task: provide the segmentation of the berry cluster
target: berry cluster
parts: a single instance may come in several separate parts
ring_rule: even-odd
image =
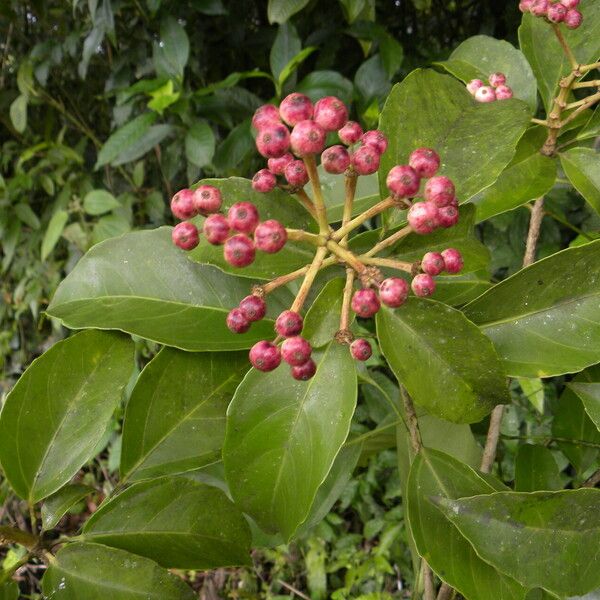
[[[572,29],[578,29],[583,20],[583,15],[577,8],[581,0],[521,0],[519,4],[520,10],[524,13],[528,12],[537,17],[545,18],[552,23],[564,23],[567,28]]]
[[[480,79],[473,79],[466,86],[468,91],[474,96],[476,100],[483,103],[487,103],[499,100],[505,100],[513,97],[513,93],[512,88],[506,85],[506,77],[501,71],[490,75],[488,79],[488,85]]]

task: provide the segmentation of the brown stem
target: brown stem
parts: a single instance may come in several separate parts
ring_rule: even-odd
[[[315,278],[321,267],[324,259],[327,254],[327,247],[320,246],[316,252],[313,261],[307,271],[299,291],[290,309],[295,312],[300,312],[309,293]]]
[[[361,255],[357,257],[365,264],[386,267],[411,273],[413,272],[413,263],[384,258],[377,258],[369,257],[365,255]]]
[[[353,206],[357,184],[358,177],[355,175],[345,175],[345,198],[342,222],[342,228],[346,226],[351,221]],[[347,236],[341,236],[342,245],[346,246]]]
[[[326,209],[316,162],[314,155],[309,155],[303,158],[311,183],[313,191],[314,203],[316,211],[316,216],[319,226],[321,235],[327,235],[329,231],[329,227]]]
[[[562,47],[565,54],[570,62],[571,66],[574,71],[578,70],[579,65],[569,45],[564,37],[560,28],[556,23],[552,23],[552,27],[557,38]]]
[[[13,527],[5,526],[0,526],[0,545],[8,543],[13,543],[21,545],[29,549],[36,548],[40,540],[37,536]]]
[[[387,238],[383,240],[377,244],[370,250],[364,255],[368,257],[376,255],[383,250],[393,245],[398,241],[409,234],[413,231],[411,226],[406,226]]]
[[[353,268],[346,268],[346,282],[344,287],[341,312],[340,317],[340,323],[339,327],[340,331],[346,331],[349,329],[350,315],[350,306],[355,276]]]
[[[491,413],[489,426],[485,445],[481,462],[480,469],[483,473],[490,473],[495,460],[502,419],[504,412],[504,405],[497,405]]]
[[[331,238],[337,241],[343,239],[346,235],[358,227],[371,218],[379,214],[385,210],[398,204],[393,198],[388,197],[362,213],[350,221],[335,232]]]
[[[333,240],[329,240],[327,243],[327,248],[349,266],[353,268],[359,275],[363,274],[367,269],[357,256]]]
[[[453,588],[446,583],[443,583],[440,588],[438,592],[438,594],[436,600],[451,600],[454,591]]]
[[[543,197],[535,201],[531,210],[531,214],[529,228],[526,243],[526,247],[523,262],[523,267],[526,267],[532,264],[535,260],[535,256],[542,222],[544,214],[544,201]]]
[[[599,469],[594,473],[583,483],[581,487],[593,488],[597,486],[600,482],[600,469]]]
[[[346,280],[343,292],[339,330],[341,334],[338,339],[350,340],[352,336],[349,330],[351,301],[355,276],[353,268],[346,268]],[[353,206],[357,183],[357,175],[346,175],[345,180],[345,200],[342,221],[342,228],[351,220]],[[347,248],[347,236],[344,236],[340,242],[340,247]]]
[[[548,121],[535,118],[531,118],[531,121],[532,123],[548,127]]]

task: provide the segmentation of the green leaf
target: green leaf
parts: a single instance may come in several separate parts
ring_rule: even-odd
[[[194,600],[196,594],[178,577],[161,568],[154,561],[119,550],[95,544],[77,543],[63,546],[49,566],[42,580],[42,588],[46,597],[58,600],[107,600],[138,600],[142,597],[147,600]]]
[[[290,23],[284,23],[279,26],[270,54],[270,67],[274,78],[278,81],[281,74],[285,67],[302,49],[301,41],[295,27]]]
[[[254,518],[263,529],[270,532],[280,531],[285,539],[289,539],[308,515],[319,487],[329,472],[348,433],[356,401],[356,378],[353,361],[347,348],[333,341],[326,347],[314,353],[313,358],[318,366],[316,375],[307,382],[293,380],[284,366],[266,374],[252,369],[239,387],[228,410],[226,437],[223,454],[227,480],[233,497],[240,507]]]
[[[62,517],[78,502],[95,491],[94,489],[88,486],[79,484],[72,484],[62,488],[46,499],[41,508],[41,515],[43,530],[53,529],[59,522]]]
[[[120,206],[120,205],[116,198],[108,191],[101,189],[95,189],[87,193],[83,200],[83,206],[86,213],[95,216],[104,214]]]
[[[435,504],[470,542],[481,557],[492,565],[515,578],[527,587],[542,587],[560,596],[584,594],[600,586],[600,572],[597,568],[597,557],[600,552],[600,490],[590,489],[578,489],[553,492],[520,493],[510,492],[500,492],[489,495],[458,499],[439,498]],[[543,552],[532,551],[532,548],[544,548]]]
[[[10,120],[15,130],[19,133],[23,133],[27,126],[27,118],[28,96],[21,94],[11,103],[9,111]]]
[[[39,219],[35,213],[29,205],[22,202],[14,205],[14,210],[19,220],[33,229],[39,229],[41,226]]]
[[[537,262],[501,282],[467,305],[464,310],[467,317],[480,326],[494,344],[509,375],[520,377],[546,377],[575,372],[600,361],[600,325],[598,321],[598,300],[600,296],[600,279],[597,275],[597,266],[600,260],[600,242],[593,242],[583,246],[567,249]]]
[[[583,404],[586,412],[599,430],[600,430],[600,383],[593,383],[573,382],[568,385],[579,397]]]
[[[381,309],[377,315],[377,330],[382,351],[399,382],[405,386],[415,402],[437,417],[456,423],[470,423],[479,421],[492,410],[495,405],[508,402],[508,393],[500,362],[489,340],[460,312],[440,303],[429,300],[411,298],[397,310]]]
[[[213,158],[215,151],[215,137],[212,129],[206,121],[198,121],[191,126],[185,138],[185,147],[186,157],[189,162],[201,168],[210,164]]]
[[[61,236],[69,217],[67,211],[60,209],[54,213],[49,222],[42,241],[41,248],[41,260],[44,261],[50,254],[53,250]]]
[[[189,57],[190,43],[185,30],[174,17],[168,16],[161,22],[160,35],[160,41],[154,43],[154,65],[158,76],[173,77],[179,79],[183,78],[183,73]]]
[[[157,89],[150,91],[149,94],[152,98],[152,100],[148,102],[148,108],[157,112],[162,115],[164,110],[179,100],[180,96],[180,92],[174,90],[173,80],[169,79],[165,84]]]
[[[308,339],[313,347],[320,347],[330,342],[339,329],[343,292],[345,284],[345,279],[337,278],[328,282],[323,288],[311,306],[307,313],[304,321],[303,336]],[[350,317],[354,320],[354,312]]]
[[[85,331],[56,344],[31,364],[8,395],[0,417],[0,461],[7,479],[17,494],[31,502],[36,502],[50,495],[64,485],[93,454],[116,407],[133,369],[133,345],[128,338],[116,334],[94,331]]]
[[[90,518],[83,528],[83,539],[100,543],[125,550],[154,560],[161,566],[184,569],[209,569],[226,566],[250,565],[250,530],[242,514],[221,490],[183,477],[172,477],[137,483],[105,503]]]
[[[567,176],[575,188],[594,209],[598,213],[600,213],[600,153],[593,149],[589,148],[574,148],[560,154],[561,164]]]
[[[537,88],[533,72],[523,53],[506,41],[497,39],[484,35],[476,35],[464,41],[453,51],[448,60],[437,64],[460,79],[466,84],[472,79],[477,78],[487,81],[490,74],[497,72],[503,72],[507,78],[507,83],[512,89],[515,97],[527,103],[531,110],[535,112],[537,105]]]
[[[538,445],[525,444],[519,447],[516,458],[515,467],[515,490],[521,492],[531,492],[539,490],[559,490],[564,487],[560,479],[558,465],[553,455],[552,451],[544,446]]]
[[[16,582],[11,581],[0,586],[0,600],[18,600],[20,595],[20,591],[18,586]]]
[[[118,155],[115,159],[111,161],[111,165],[116,167],[131,162],[136,161],[162,142],[165,138],[173,132],[173,126],[164,124],[150,126],[141,137],[132,144],[128,144]]]
[[[523,392],[523,393],[538,412],[543,415],[544,411],[545,397],[543,383],[541,379],[537,378],[518,378],[517,380]]]
[[[496,570],[480,558],[470,544],[445,517],[435,507],[428,498],[437,497],[451,500],[462,497],[493,493],[496,489],[473,469],[446,454],[425,447],[414,460],[410,472],[406,497],[408,522],[419,554],[424,557],[439,577],[470,600],[521,600],[526,592],[516,581]]]
[[[96,244],[105,240],[128,233],[131,229],[131,226],[129,220],[121,214],[111,214],[102,217],[94,224],[92,238],[95,245]]]
[[[597,137],[600,133],[600,105],[598,105],[589,119],[585,125],[580,130],[577,135],[577,139],[585,139]]]
[[[297,91],[306,94],[314,102],[323,97],[331,95],[336,96],[344,102],[349,104],[352,99],[353,86],[352,82],[336,71],[323,70],[321,71],[313,71],[300,82],[297,87]]]
[[[465,202],[494,182],[513,156],[517,143],[529,125],[530,111],[525,104],[515,99],[485,104],[476,102],[462,83],[452,77],[429,70],[420,69],[413,72],[401,83],[394,86],[382,111],[379,128],[389,137],[388,151],[382,156],[380,171],[380,184],[384,187],[386,175],[394,165],[407,163],[409,154],[417,147],[425,146],[435,148],[442,158],[441,174],[451,177],[456,186],[459,202]],[[474,169],[474,159],[479,161]]]
[[[255,146],[254,139],[251,132],[251,120],[247,119],[232,129],[226,138],[217,148],[213,163],[218,172],[226,172],[231,170],[238,166],[241,161],[248,155],[255,152]]]
[[[327,209],[327,215],[330,223],[335,223],[342,220],[343,215],[345,192],[345,176],[327,173],[320,165],[318,171],[325,202]],[[353,206],[352,216],[356,216],[365,210],[376,204],[380,200],[378,179],[376,174],[358,177]]]
[[[69,328],[119,329],[167,345],[191,351],[232,350],[247,348],[272,334],[272,325],[268,320],[254,324],[250,332],[240,335],[231,334],[224,321],[229,310],[249,293],[251,285],[246,280],[226,275],[212,267],[198,265],[187,259],[186,254],[172,245],[170,228],[161,228],[156,230],[135,232],[103,242],[93,247],[59,286],[47,312]]]
[[[284,67],[281,72],[279,76],[278,81],[279,86],[283,86],[283,85],[304,61],[313,53],[318,49],[315,47],[307,47],[300,51],[293,57],[290,60]]]
[[[269,0],[268,5],[268,19],[270,23],[276,23],[280,24],[284,23],[292,16],[304,8],[308,4],[309,0]]]
[[[120,471],[122,479],[137,480],[182,472],[198,468],[219,460],[225,433],[225,414],[236,387],[249,367],[246,353],[186,353],[165,347],[143,370],[134,388],[125,413]]]

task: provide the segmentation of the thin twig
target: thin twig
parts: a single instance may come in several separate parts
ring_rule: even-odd
[[[383,240],[377,244],[366,253],[365,256],[373,256],[377,254],[383,250],[393,245],[401,239],[406,236],[413,231],[411,226],[406,226],[387,238]]]
[[[312,186],[314,203],[316,211],[317,222],[318,222],[321,234],[328,234],[329,228],[324,198],[322,193],[322,189],[314,155],[309,155],[304,158],[304,163]]]
[[[560,28],[556,23],[552,23],[553,30],[557,38],[563,49],[563,50],[569,61],[573,70],[578,70],[579,65],[571,49],[563,35]]]
[[[305,600],[311,600],[310,597],[309,597],[291,585],[280,579],[276,580],[280,585],[288,590],[297,596]]]
[[[490,416],[490,424],[488,430],[486,441],[482,457],[480,468],[481,472],[486,473],[490,473],[493,464],[495,460],[498,441],[500,434],[501,423],[504,412],[504,405],[500,404],[495,407]]]
[[[348,222],[347,224],[336,231],[332,237],[332,239],[338,241],[344,238],[349,233],[371,218],[379,214],[385,210],[394,206],[398,203],[390,197],[389,197],[376,204]]]
[[[322,246],[316,250],[313,261],[307,271],[304,280],[290,309],[295,312],[300,312],[309,293],[315,278],[321,267],[324,259],[327,254],[327,248]]]
[[[534,203],[532,208],[528,233],[526,243],[526,248],[523,261],[523,267],[530,266],[535,260],[535,256],[537,248],[537,243],[539,238],[541,226],[544,214],[544,197],[537,199]]]
[[[581,487],[593,488],[600,484],[600,469],[599,469],[594,473],[583,483]]]

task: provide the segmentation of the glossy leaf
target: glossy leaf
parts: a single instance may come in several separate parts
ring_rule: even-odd
[[[213,267],[197,265],[188,259],[185,253],[172,245],[170,228],[161,228],[153,231],[140,231],[106,241],[94,246],[60,285],[48,309],[48,313],[70,328],[93,327],[103,329],[119,329],[164,344],[192,351],[231,350],[247,348],[257,341],[269,337],[273,326],[266,320],[255,324],[249,333],[234,336],[227,328],[225,321],[227,312],[249,293],[250,286],[247,280],[226,275]]]
[[[43,529],[48,530],[54,528],[65,514],[78,502],[95,491],[94,489],[88,486],[79,484],[72,484],[62,488],[46,499],[41,508],[41,516]]]
[[[0,417],[0,460],[6,477],[17,494],[31,502],[36,502],[50,495],[70,480],[85,462],[91,458],[107,426],[133,370],[133,344],[126,336],[96,331],[86,331],[59,342],[32,363],[8,395]]]
[[[519,447],[516,458],[515,467],[515,490],[521,492],[531,492],[539,490],[559,490],[563,488],[559,475],[559,468],[551,450],[543,446],[537,445],[525,444]]]
[[[210,569],[218,567],[250,564],[250,530],[242,514],[221,490],[183,477],[172,477],[137,483],[105,503],[90,517],[83,529],[83,539],[122,549],[152,559],[164,567],[187,569]]]
[[[600,431],[600,383],[573,382],[568,385],[580,398],[588,415]]]
[[[22,134],[27,127],[28,107],[28,96],[20,93],[13,101],[10,106],[9,111],[10,120],[14,128],[18,133]]]
[[[600,552],[600,515],[598,508],[600,501],[600,490],[590,489],[579,489],[554,492],[519,493],[511,492],[501,492],[489,495],[458,499],[440,498],[436,504],[445,515],[464,535],[483,559],[504,572],[510,574],[527,587],[542,587],[561,596],[586,593],[600,586],[600,572],[597,568],[597,557]],[[532,551],[532,548],[544,548],[543,552]]]
[[[142,370],[127,406],[124,423],[121,457],[121,477],[131,480],[149,478],[196,469],[219,460],[225,433],[225,414],[236,387],[249,367],[247,353],[212,353],[192,354],[165,348]]]
[[[328,282],[321,291],[311,306],[306,315],[304,322],[304,326],[302,335],[309,340],[313,347],[320,347],[330,342],[339,329],[344,286],[345,286],[345,279],[337,278]],[[354,313],[351,316],[353,321]]]
[[[269,0],[268,5],[268,19],[270,23],[284,23],[292,16],[304,8],[308,4],[309,0]]]
[[[492,346],[482,333],[458,311],[440,303],[429,300],[410,298],[405,304],[397,310],[381,309],[377,315],[377,330],[382,350],[399,382],[405,386],[416,404],[423,406],[429,413],[446,420],[457,423],[470,423],[479,421],[492,410],[495,405],[508,402],[508,393],[500,362]]]
[[[593,242],[582,246],[565,250],[537,262],[501,282],[465,307],[466,316],[481,327],[483,332],[492,340],[509,375],[524,377],[546,377],[577,371],[600,361],[600,325],[598,321],[598,301],[600,297],[600,278],[597,269],[600,258],[600,242]]]
[[[223,454],[227,480],[233,497],[238,505],[253,517],[262,528],[269,532],[279,531],[288,540],[308,515],[320,485],[325,479],[347,436],[356,401],[356,377],[353,361],[346,347],[333,342],[312,355],[318,366],[316,375],[306,383],[292,379],[288,369],[283,365],[274,371],[266,374],[251,370],[239,387],[228,410],[226,438]]]
[[[600,153],[591,148],[574,148],[565,152],[560,154],[561,164],[567,176],[575,188],[586,200],[594,209],[598,213],[600,213]]]
[[[43,591],[46,597],[58,600],[107,600],[137,600],[142,596],[147,600],[192,600],[197,596],[181,579],[158,566],[154,561],[119,550],[96,544],[77,543],[64,546],[57,554],[56,559],[49,566],[42,580]]]

